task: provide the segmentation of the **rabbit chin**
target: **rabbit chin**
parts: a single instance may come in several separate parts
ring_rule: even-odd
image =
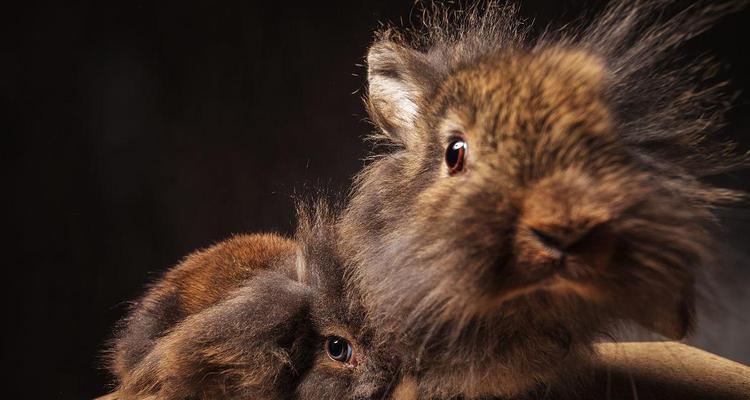
[[[502,332],[513,334],[520,333],[533,336],[532,331],[546,336],[551,334],[555,342],[566,350],[572,345],[571,341],[588,341],[604,327],[605,321],[612,320],[616,311],[612,309],[611,300],[606,295],[606,289],[594,282],[570,280],[558,274],[553,274],[546,278],[528,285],[506,290],[477,302],[478,307],[473,312],[478,318],[503,327]]]
[[[549,277],[525,286],[508,290],[491,299],[487,307],[487,311],[491,312],[508,307],[512,310],[513,307],[517,307],[519,302],[539,292],[543,292],[553,296],[565,297],[576,296],[584,300],[596,303],[603,301],[604,297],[602,292],[595,284],[583,281],[577,281],[569,279],[560,274],[554,274]]]

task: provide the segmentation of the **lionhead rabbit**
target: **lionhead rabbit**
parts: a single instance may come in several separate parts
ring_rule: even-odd
[[[389,347],[380,352],[369,346],[370,335],[361,320],[362,311],[343,300],[339,266],[334,257],[331,212],[320,204],[314,210],[302,213],[295,241],[272,235],[248,235],[238,236],[203,251],[192,254],[158,281],[141,300],[135,303],[132,312],[124,321],[110,353],[110,367],[119,382],[110,399],[401,399],[413,392],[414,384],[408,380],[400,383],[397,366]]]
[[[351,200],[339,224],[350,279],[382,341],[398,344],[405,368],[419,378],[419,394],[426,398],[511,396],[560,381],[590,356],[592,341],[619,321],[632,321],[670,338],[681,338],[692,329],[695,278],[710,257],[713,207],[736,199],[736,194],[703,184],[698,178],[743,163],[742,157],[732,155],[731,146],[712,145],[706,137],[720,127],[729,94],[714,78],[715,64],[704,58],[682,63],[675,50],[685,41],[706,30],[717,18],[741,4],[699,2],[676,14],[667,1],[614,1],[592,24],[581,29],[551,30],[534,39],[511,6],[492,3],[452,13],[437,6],[425,12],[423,28],[401,32],[389,27],[380,32],[367,55],[369,91],[366,103],[388,151],[376,158],[358,177]]]

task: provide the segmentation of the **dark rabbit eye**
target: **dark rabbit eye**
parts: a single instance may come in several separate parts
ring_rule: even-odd
[[[344,363],[350,364],[352,359],[353,353],[353,349],[351,344],[346,340],[340,337],[336,336],[331,336],[326,339],[326,350],[329,357],[333,360]]]
[[[463,139],[458,139],[451,142],[446,150],[445,156],[445,160],[448,167],[451,175],[456,173],[462,170],[464,166],[464,160],[467,149],[467,144]]]

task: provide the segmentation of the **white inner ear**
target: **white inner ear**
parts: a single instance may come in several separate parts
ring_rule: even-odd
[[[370,95],[376,106],[394,125],[404,128],[410,128],[414,125],[419,109],[417,105],[417,99],[419,95],[418,89],[404,80],[381,75],[375,75],[370,77]]]
[[[303,283],[307,283],[307,265],[305,257],[302,249],[298,247],[296,251],[295,264],[295,269],[297,277],[297,281]]]

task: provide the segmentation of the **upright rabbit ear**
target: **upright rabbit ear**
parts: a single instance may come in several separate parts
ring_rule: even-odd
[[[299,375],[309,368],[312,357],[298,350],[310,347],[309,341],[313,339],[309,311],[311,292],[309,288],[280,274],[269,271],[255,277],[225,300],[185,319],[166,335],[158,340],[152,351],[122,381],[118,392],[125,398],[140,398],[179,399],[192,398],[198,393],[207,398],[240,398],[269,399],[290,398]]]
[[[370,47],[367,58],[368,70],[368,96],[367,103],[370,115],[373,120],[391,140],[406,146],[414,139],[416,121],[420,113],[424,111],[426,101],[428,94],[432,89],[431,84],[434,72],[427,59],[426,55],[385,38],[376,42]]]

